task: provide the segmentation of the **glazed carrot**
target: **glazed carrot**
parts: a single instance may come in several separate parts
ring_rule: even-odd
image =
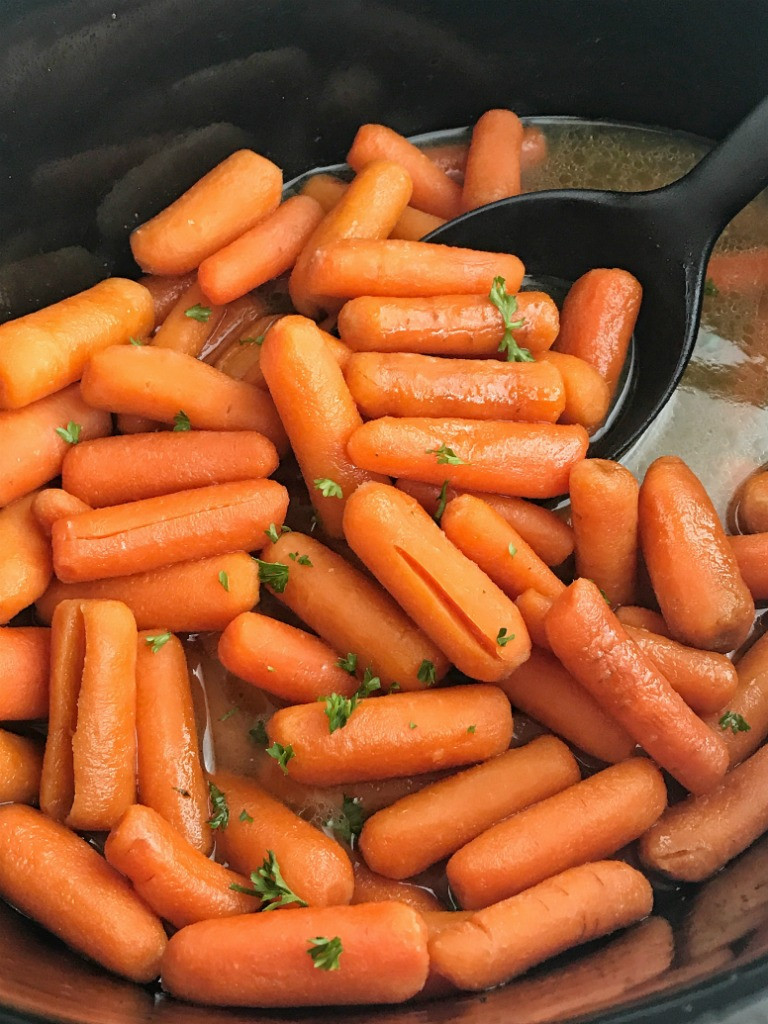
[[[119,278],[110,278],[79,294],[38,311],[0,325],[0,408],[15,409],[37,401],[66,387],[80,378],[87,363],[95,354],[110,346],[127,343],[131,336],[139,338],[149,334],[154,324],[153,299],[146,289],[135,282]]]
[[[707,269],[707,276],[719,291],[748,295],[761,292],[768,282],[768,250],[764,247],[756,247],[751,249],[714,254],[710,259]]]
[[[504,357],[499,347],[504,335],[502,315],[486,296],[457,294],[409,298],[363,296],[346,301],[339,314],[338,327],[342,340],[355,351],[404,352],[471,358]],[[517,293],[517,312],[514,319],[524,321],[513,333],[518,345],[539,356],[553,344],[559,329],[559,312],[553,300],[543,292],[524,291]]]
[[[306,287],[313,293],[345,300],[359,296],[426,297],[453,294],[467,294],[488,295],[495,277],[504,277],[508,293],[518,292],[525,269],[518,256],[447,246],[428,242],[387,239],[372,240],[353,237],[323,244],[313,251],[306,264]]]
[[[110,831],[104,850],[107,861],[118,871],[129,879],[137,893],[154,912],[178,929],[197,921],[248,913],[259,908],[258,901],[231,888],[233,884],[247,888],[249,883],[247,878],[216,863],[189,842],[163,817],[150,807],[133,804]]]
[[[50,651],[50,630],[39,627],[0,628],[0,722],[45,718],[48,713],[48,690]]]
[[[323,217],[323,209],[313,198],[304,195],[289,198],[273,212],[228,245],[203,260],[198,269],[198,281],[203,293],[214,303],[223,304],[238,298],[291,269],[302,250]]]
[[[673,637],[692,646],[725,653],[737,647],[746,639],[754,618],[754,604],[716,512],[701,483],[681,459],[669,456],[655,460],[648,469],[640,490],[639,507],[639,526],[643,554],[661,611]]]
[[[768,734],[768,636],[764,633],[736,663],[738,681],[736,690],[715,714],[705,720],[722,738],[729,753],[731,767],[743,761],[758,749]],[[734,716],[740,716],[749,728],[739,730]],[[730,712],[731,718],[720,725],[721,719]],[[730,720],[736,728],[727,725]]]
[[[479,493],[447,486],[444,500],[449,501],[461,494],[473,494],[480,497],[514,528],[548,566],[559,565],[572,553],[574,544],[572,529],[553,512],[541,506],[522,499],[488,493]],[[429,514],[434,516],[438,510],[441,488],[437,486],[409,480],[398,480],[396,486],[416,499]]]
[[[69,449],[77,446],[75,442],[105,436],[111,432],[111,418],[107,412],[90,409],[82,399],[77,385],[71,385],[58,393],[39,400],[21,409],[0,411],[0,506],[4,506],[34,490],[60,474],[64,457]],[[69,424],[77,425],[70,429]]]
[[[218,325],[224,313],[223,305],[213,305],[203,293],[196,280],[182,293],[152,339],[151,344],[159,348],[165,348],[194,357],[199,356],[211,335]]]
[[[237,676],[290,703],[303,703],[318,699],[332,692],[351,697],[358,687],[358,680],[338,666],[338,655],[319,638],[287,624],[263,615],[244,612],[229,624],[219,639],[218,656],[223,665]]]
[[[616,616],[623,625],[632,626],[652,632],[662,636],[669,637],[669,630],[662,615],[657,612],[641,607],[630,605],[619,606],[615,611]]]
[[[210,1005],[262,1007],[397,1003],[410,998],[423,987],[429,967],[426,926],[417,911],[398,903],[388,902],[347,907],[301,908],[288,914],[255,914],[226,920],[199,922],[180,931],[170,940],[162,965],[163,984],[175,997]],[[337,969],[315,969],[313,939],[337,939],[340,950]]]
[[[215,367],[233,378],[247,382],[266,389],[267,385],[260,364],[262,343],[269,328],[286,314],[267,316],[253,325],[253,337],[233,342],[214,363]],[[350,350],[337,338],[323,330],[317,328],[325,343],[325,347],[329,350],[343,370],[351,354]]]
[[[145,416],[171,424],[180,412],[186,415],[194,430],[249,430],[261,432],[272,441],[280,453],[286,449],[285,435],[273,404],[263,391],[249,384],[234,380],[210,366],[187,355],[153,347],[119,346],[105,350],[90,362],[83,375],[81,390],[86,402],[96,408]]]
[[[50,622],[55,608],[61,601],[69,599],[119,600],[130,608],[140,629],[151,629],[159,622],[164,623],[166,629],[177,632],[193,632],[224,629],[227,624],[239,614],[252,608],[259,600],[259,580],[257,563],[244,551],[181,563],[135,575],[78,584],[64,584],[55,580],[37,602],[37,611],[43,622]],[[228,580],[228,589],[224,588],[220,581],[223,576]]]
[[[554,497],[567,491],[571,469],[586,456],[588,437],[584,427],[451,419],[386,417],[366,423],[352,434],[348,444],[348,454],[354,463],[364,469],[441,486],[447,480],[456,487],[520,497],[537,498]]]
[[[229,823],[217,829],[217,854],[233,868],[244,874],[255,871],[272,852],[286,884],[310,906],[332,906],[350,903],[354,886],[352,866],[346,853],[338,843],[310,824],[264,790],[253,780],[226,772],[217,772],[211,779],[224,795],[229,809]]]
[[[495,201],[517,195],[521,192],[521,154],[523,138],[523,126],[516,114],[507,109],[492,109],[483,114],[475,124],[467,157],[461,201],[461,212],[466,212]]]
[[[748,535],[735,535],[727,538],[731,553],[736,562],[740,576],[752,596],[755,600],[762,601],[768,597],[768,533],[756,533]]]
[[[345,367],[345,378],[354,399],[364,417],[401,416],[461,417],[470,419],[556,422],[562,413],[565,399],[562,378],[557,370],[542,363],[483,360],[449,359],[410,353],[383,353],[364,352],[352,354]]]
[[[128,883],[84,840],[38,811],[19,805],[0,806],[0,891],[3,897],[76,950],[110,970],[134,981],[144,983],[154,980],[159,975],[160,961],[167,940],[161,922],[135,893]]]
[[[356,862],[354,868],[355,886],[351,903],[356,904],[376,903],[393,901],[405,904],[422,914],[439,912],[443,911],[443,906],[432,892],[425,888],[415,884],[393,880],[370,870],[361,862]]]
[[[342,658],[351,653],[356,655],[359,674],[367,668],[380,679],[385,689],[396,681],[403,690],[421,690],[426,685],[419,673],[424,661],[434,665],[436,682],[441,680],[449,666],[445,656],[381,587],[338,555],[311,537],[294,532],[280,537],[278,541],[263,551],[261,557],[267,562],[287,566],[289,574],[287,586],[277,596]],[[299,560],[305,556],[312,566],[302,565]],[[289,558],[295,552],[297,559]]]
[[[193,702],[184,650],[179,640],[159,628],[139,633],[136,663],[136,725],[138,796],[141,803],[157,812],[194,848],[208,855],[213,844],[208,824],[208,787],[203,775]]]
[[[329,243],[348,238],[368,238],[379,239],[388,237],[411,198],[412,184],[409,173],[396,163],[377,160],[360,171],[334,207],[329,211],[310,236],[297,260],[290,277],[289,290],[292,302],[298,312],[308,316],[315,316],[322,310],[337,310],[338,303],[329,300],[325,293],[319,293],[308,283],[307,270],[316,250]]]
[[[229,344],[244,338],[257,337],[261,330],[255,330],[255,325],[266,317],[274,316],[273,305],[274,297],[269,297],[265,294],[247,294],[226,305],[221,318],[207,340],[200,354],[200,358],[210,363],[214,363],[216,358]]]
[[[0,729],[0,803],[19,803],[23,804],[36,803],[38,798],[43,754],[42,744],[38,741]]]
[[[274,163],[251,151],[243,149],[232,154],[201,178],[185,193],[154,217],[133,231],[130,238],[131,247],[135,260],[145,272],[164,275],[181,275],[193,270],[207,257],[227,245],[254,225],[278,206],[281,197],[282,173]]]
[[[51,537],[53,525],[57,520],[91,510],[90,506],[65,490],[57,488],[47,488],[37,493],[32,506],[33,513],[40,529],[47,538]]]
[[[143,275],[138,281],[151,293],[154,307],[154,322],[156,327],[161,325],[181,295],[195,280],[195,272],[190,272],[186,274],[174,277],[151,275]]]
[[[650,885],[641,873],[623,862],[600,861],[567,870],[517,895],[478,912],[452,929],[446,929],[428,943],[432,966],[460,988],[477,990],[502,983],[544,960],[571,947],[626,926],[647,916],[652,907],[653,897]]]
[[[365,124],[358,129],[353,144],[346,157],[347,162],[358,172],[375,160],[389,160],[405,168],[413,182],[412,203],[416,208],[439,217],[450,219],[459,214],[461,203],[461,189],[439,169],[428,156],[405,138],[386,126],[375,124]]]
[[[351,548],[412,618],[462,672],[474,679],[493,682],[505,677],[527,658],[530,652],[530,642],[519,610],[482,570],[446,538],[434,521],[413,498],[387,485],[369,483],[361,486],[348,500],[344,518],[344,535]]]
[[[342,727],[330,732],[326,707],[318,702],[279,709],[268,722],[267,729],[270,742],[292,747],[295,756],[287,762],[287,773],[296,781],[312,785],[328,786],[343,783],[407,776],[474,763],[503,752],[509,745],[512,734],[512,718],[508,700],[497,687],[478,684],[418,693],[399,693],[361,701]]]
[[[124,503],[189,489],[240,481],[254,480],[271,475],[278,466],[278,456],[273,444],[258,432],[166,431],[161,433],[106,438],[72,447],[64,459],[62,482],[65,489],[95,508]]]
[[[714,787],[727,769],[728,758],[725,746],[689,708],[632,640],[613,614],[594,583],[579,578],[557,599],[547,618],[547,631],[553,651],[571,673],[655,760],[691,792],[702,793]]]
[[[750,477],[742,486],[738,508],[738,518],[746,533],[757,533],[768,532],[768,472],[760,472]]]
[[[608,385],[597,370],[589,363],[576,356],[557,351],[544,351],[537,358],[553,366],[560,372],[564,384],[565,394],[565,406],[560,419],[561,423],[583,425],[591,435],[605,420],[611,404],[611,393]]]
[[[453,853],[501,820],[578,782],[581,775],[576,761],[563,742],[553,737],[546,736],[534,740],[526,746],[508,751],[473,768],[437,782],[399,800],[368,818],[359,839],[360,849],[369,867],[381,874],[397,879],[408,878]]]
[[[52,534],[54,565],[57,577],[63,582],[80,582],[145,572],[175,563],[204,558],[243,549],[250,550],[261,546],[265,530],[273,523],[279,527],[283,522],[288,504],[287,490],[273,480],[255,480],[213,485],[87,512],[55,522]]]
[[[633,754],[636,744],[625,729],[613,718],[609,716],[586,689],[582,687],[551,653],[534,647],[528,660],[499,684],[515,707],[536,720],[591,756],[608,763],[622,762]]]
[[[608,385],[612,395],[616,390],[626,358],[642,299],[642,287],[635,277],[625,270],[600,268],[588,271],[573,284],[565,300],[561,315],[560,333],[555,345],[557,351],[580,357],[598,369]]]
[[[333,537],[342,537],[342,519],[347,498],[361,484],[370,480],[384,481],[384,477],[361,470],[351,462],[347,454],[347,443],[352,433],[363,424],[336,358],[326,346],[321,333],[312,320],[298,316],[288,316],[281,319],[271,328],[262,346],[261,368],[301,469],[313,505],[326,532]]]
[[[52,573],[50,543],[41,530],[33,513],[33,505],[37,492],[33,492],[0,510],[0,624],[6,624],[20,611],[37,600],[44,592],[50,581]]]
[[[529,588],[521,593],[514,601],[520,611],[533,644],[543,650],[551,650],[546,632],[546,619],[553,602],[552,598],[547,597],[533,589]]]

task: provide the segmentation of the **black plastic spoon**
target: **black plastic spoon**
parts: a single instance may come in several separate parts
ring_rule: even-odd
[[[426,237],[430,241],[476,249],[519,254],[531,276],[544,275],[572,281],[594,267],[619,267],[631,271],[643,285],[644,296],[635,334],[635,369],[633,389],[609,429],[592,446],[590,455],[615,458],[624,453],[657,416],[679,381],[694,347],[700,318],[707,261],[717,237],[730,220],[768,184],[768,97],[684,177],[660,189],[636,193],[573,189],[536,192],[493,203],[457,218]]]

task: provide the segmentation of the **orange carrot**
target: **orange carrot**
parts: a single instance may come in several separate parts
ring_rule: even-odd
[[[760,472],[750,477],[742,487],[738,507],[738,518],[746,533],[757,533],[768,532],[768,472]]]
[[[390,233],[390,237],[408,240],[419,240],[445,223],[445,219],[426,213],[411,206],[407,206]],[[332,210],[347,190],[347,183],[332,175],[320,173],[314,175],[305,182],[300,193],[317,201],[326,213]]]
[[[134,805],[128,808],[109,834],[104,849],[106,861],[130,880],[137,893],[154,912],[178,929],[197,921],[243,914],[258,909],[259,904],[251,897],[232,889],[233,884],[248,888],[247,878],[214,862],[193,845],[156,811],[146,806]]]
[[[398,903],[388,902],[347,907],[301,908],[289,914],[261,914],[201,922],[183,929],[171,938],[162,965],[163,985],[175,997],[210,1005],[263,1007],[398,1003],[412,997],[424,986],[429,966],[426,926],[417,911]],[[338,969],[316,969],[320,940],[337,940],[339,950]]]
[[[159,974],[161,957],[167,942],[162,924],[121,876],[84,840],[38,811],[19,805],[0,806],[0,895],[75,949],[110,970],[139,983],[152,982]]]
[[[653,758],[691,792],[702,793],[716,785],[727,769],[728,759],[726,747],[689,708],[632,640],[613,614],[593,582],[581,579],[571,585],[556,601],[547,619],[547,631],[553,651],[571,673]]]
[[[263,294],[248,294],[225,305],[222,317],[208,338],[200,354],[200,358],[210,363],[215,362],[216,356],[232,343],[243,338],[258,336],[261,331],[253,329],[258,322],[273,315],[272,310],[273,298]]]
[[[258,432],[166,431],[155,434],[106,438],[72,447],[65,458],[62,470],[62,482],[67,491],[94,507],[115,505],[189,489],[240,481],[254,480],[271,475],[278,466],[278,456],[272,443]]]
[[[50,581],[52,573],[50,543],[41,530],[32,511],[37,492],[33,492],[0,510],[0,624],[6,624],[20,611],[36,601],[44,592]]]
[[[578,782],[580,778],[579,766],[564,743],[553,737],[540,737],[524,747],[508,751],[478,766],[437,782],[399,800],[368,818],[361,833],[359,845],[367,864],[375,871],[392,878],[403,879],[414,875],[455,852],[499,821]]]
[[[338,326],[342,341],[355,351],[404,352],[472,358],[504,357],[499,347],[504,335],[504,326],[501,314],[485,295],[456,294],[409,298],[363,296],[346,301],[339,314]],[[518,293],[515,319],[524,321],[513,333],[517,344],[540,357],[553,343],[559,331],[559,314],[555,302],[543,292],[525,291]]]
[[[145,272],[164,275],[181,275],[193,270],[206,258],[236,239],[277,207],[281,199],[282,174],[279,168],[269,160],[245,148],[233,153],[209,172],[169,206],[132,232],[130,240],[134,258]]]
[[[553,602],[553,598],[547,597],[533,589],[528,588],[521,593],[514,601],[521,613],[533,645],[547,651],[551,649],[546,632],[546,619]]]
[[[32,505],[32,510],[39,527],[42,532],[47,538],[51,537],[53,525],[59,519],[76,515],[83,512],[92,510],[90,506],[65,490],[57,488],[47,488],[37,493]]]
[[[153,300],[155,326],[161,325],[181,295],[195,280],[194,271],[184,275],[174,277],[150,275],[145,275],[139,278],[139,282],[150,292]]]
[[[368,667],[386,689],[395,682],[405,691],[424,689],[422,665],[427,661],[434,666],[435,681],[442,679],[449,667],[445,656],[381,587],[338,555],[310,537],[294,532],[282,536],[261,554],[265,562],[285,566],[288,571],[288,583],[278,595],[287,606],[341,656],[356,655],[359,674]],[[301,558],[309,559],[311,565],[302,564]]]
[[[152,339],[151,345],[160,348],[165,348],[194,357],[198,357],[214,331],[223,317],[224,309],[222,305],[212,305],[203,293],[199,284],[195,280],[181,295]]]
[[[747,295],[759,293],[764,290],[768,282],[768,247],[756,247],[748,249],[714,254],[710,259],[707,269],[707,276],[718,291]]]
[[[730,551],[737,564],[740,576],[754,600],[763,601],[768,597],[768,533],[757,533],[748,535],[735,535],[727,538]],[[739,646],[734,642],[733,647]]]
[[[217,304],[228,303],[291,269],[294,265],[300,253],[323,217],[323,208],[313,199],[304,195],[289,198],[273,212],[228,245],[204,259],[198,269],[198,281],[204,295]]]
[[[288,495],[284,487],[272,480],[256,480],[214,485],[91,511],[55,522],[52,534],[54,564],[57,576],[63,582],[80,582],[145,572],[179,562],[210,557],[241,549],[251,550],[262,545],[264,533],[271,523],[282,525],[288,505]],[[228,581],[223,580],[220,585],[227,590]]]
[[[15,628],[0,628],[0,722],[46,718],[48,713],[48,690],[50,651],[50,630],[39,627],[19,627]]]
[[[364,417],[401,416],[461,417],[470,419],[556,422],[564,409],[565,394],[559,371],[542,363],[510,362],[502,363],[491,360],[448,359],[409,353],[383,353],[363,352],[353,354],[346,363],[345,376],[354,399]]]
[[[626,358],[642,298],[642,287],[635,277],[625,270],[600,268],[589,271],[576,281],[567,295],[562,309],[560,331],[555,347],[559,351],[582,358],[599,370],[609,387],[612,395],[616,390]]]
[[[351,902],[353,905],[357,904],[376,903],[393,901],[408,905],[420,913],[433,913],[442,911],[443,906],[431,891],[419,885],[400,881],[395,881],[369,870],[363,863],[357,862],[354,866],[355,886]]]
[[[361,486],[348,500],[344,518],[344,531],[347,543],[411,617],[463,673],[474,679],[493,682],[505,677],[527,658],[530,652],[530,641],[518,609],[480,568],[451,543],[417,502],[401,491],[386,485],[370,483]]]
[[[657,459],[648,469],[640,490],[639,521],[642,550],[661,611],[673,637],[692,646],[724,653],[737,647],[746,639],[754,618],[754,604],[716,512],[701,483],[681,459],[669,456]]]
[[[669,630],[662,615],[657,612],[641,607],[630,605],[624,605],[615,610],[616,616],[623,625],[632,626],[652,632],[662,636],[669,637]]]
[[[266,390],[267,386],[260,364],[262,345],[267,332],[284,314],[264,317],[254,324],[251,337],[233,341],[212,364],[218,369],[237,380],[243,380]],[[325,347],[330,351],[343,370],[352,352],[341,341],[325,331],[317,328],[325,343]]]
[[[467,159],[469,146],[468,142],[437,145],[429,145],[423,150],[437,166],[450,175],[463,175]],[[542,130],[536,125],[526,125],[524,129],[521,154],[522,167],[524,171],[537,166],[546,159],[548,150],[546,138]]]
[[[591,364],[576,356],[557,351],[546,351],[537,356],[540,360],[553,366],[560,372],[564,384],[565,394],[565,407],[560,419],[561,423],[583,425],[591,435],[605,421],[611,402],[611,394],[608,384]]]
[[[290,777],[301,783],[324,786],[413,775],[474,763],[503,752],[509,745],[512,735],[512,718],[507,697],[496,687],[478,684],[418,693],[400,693],[360,701],[343,727],[330,731],[330,719],[322,702],[280,708],[269,721],[267,730],[270,742],[293,748],[293,756],[287,761],[287,771]]]
[[[77,385],[71,385],[58,393],[39,400],[21,409],[0,411],[0,507],[34,490],[60,474],[64,457],[69,449],[76,446],[76,442],[104,436],[111,432],[111,418],[108,413],[89,408],[82,399]]]
[[[333,537],[342,537],[342,519],[347,498],[361,484],[370,480],[383,481],[383,477],[361,470],[351,462],[347,454],[347,442],[354,431],[363,423],[337,361],[325,344],[322,334],[312,321],[298,315],[281,318],[270,330],[262,347],[261,368],[299,464],[314,507],[326,532]]]
[[[0,729],[0,804],[9,802],[25,804],[36,803],[38,798],[43,754],[42,744],[38,741]]]
[[[736,690],[717,712],[705,720],[722,738],[729,753],[731,767],[740,763],[756,751],[768,734],[768,634],[763,634],[737,662],[736,667],[738,680]],[[739,729],[739,717],[748,728]]]
[[[79,294],[38,311],[0,325],[0,409],[16,409],[37,401],[62,389],[80,378],[87,363],[93,356],[107,347],[127,343],[130,337],[144,338],[152,330],[154,313],[152,297],[146,289],[136,282],[118,278],[110,278]]]
[[[347,155],[347,162],[358,172],[375,160],[389,160],[405,168],[413,182],[412,202],[416,208],[439,217],[450,219],[459,214],[461,203],[461,189],[439,169],[424,152],[393,130],[378,124],[365,124],[358,129],[352,146]]]
[[[348,454],[355,464],[367,470],[438,485],[447,481],[456,487],[520,497],[537,498],[554,497],[567,491],[570,472],[585,456],[589,438],[584,427],[451,419],[386,417],[366,423],[352,434],[348,444]]]
[[[505,198],[518,195],[521,191],[521,154],[523,138],[523,126],[516,114],[507,109],[492,109],[483,114],[475,124],[467,157],[461,201],[461,212],[473,210],[481,206]]]

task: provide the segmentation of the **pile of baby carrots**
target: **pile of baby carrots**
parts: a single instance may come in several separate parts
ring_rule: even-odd
[[[604,422],[621,380],[641,299],[641,284],[620,268],[596,268],[574,283],[561,310],[546,293],[521,290],[525,268],[516,254],[463,250],[420,240],[445,220],[521,190],[521,168],[544,155],[545,139],[508,110],[491,110],[475,124],[470,145],[421,150],[386,126],[363,125],[350,148],[351,182],[319,174],[285,199],[280,168],[252,151],[237,151],[131,236],[140,281],[113,279],[0,328],[0,694],[0,895],[86,956],[137,983],[157,980],[178,998],[217,1005],[278,1006],[393,1002],[499,985],[564,950],[647,918],[653,903],[651,884],[624,854],[633,842],[646,869],[690,882],[709,877],[768,829],[768,643],[761,638],[734,664],[730,656],[752,633],[756,601],[768,600],[768,473],[748,480],[740,502],[740,536],[727,536],[701,483],[678,457],[659,458],[640,483],[619,463],[588,458],[589,436]],[[255,740],[293,783],[330,788],[393,778],[415,781],[374,814],[347,796],[331,831],[314,826],[252,779],[203,763],[182,634],[218,632],[218,659],[228,671],[272,696],[279,706]],[[293,455],[315,512],[312,531],[298,533],[287,489],[271,475]],[[451,910],[418,882],[435,865],[445,872],[455,906]],[[305,628],[256,612],[261,585]],[[539,723],[541,735],[513,747],[513,708]],[[570,496],[570,521],[532,500]]]

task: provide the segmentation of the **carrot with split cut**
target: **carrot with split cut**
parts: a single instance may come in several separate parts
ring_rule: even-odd
[[[561,373],[565,391],[565,406],[560,418],[561,423],[583,425],[591,435],[605,420],[611,404],[611,393],[608,385],[601,375],[591,364],[576,356],[557,351],[544,351],[537,358],[553,366]]]
[[[40,627],[0,627],[0,721],[28,720],[46,718],[48,713],[48,687],[50,659],[50,630]]]
[[[521,191],[521,159],[524,127],[515,113],[505,109],[493,109],[484,113],[475,124],[467,156],[461,202],[462,213],[499,200],[518,195]]]
[[[394,901],[408,905],[421,914],[440,912],[444,908],[435,895],[427,889],[416,884],[393,880],[368,869],[363,863],[358,861],[354,866],[355,886],[351,903],[356,904],[376,903]]]
[[[233,153],[196,182],[190,189],[154,217],[134,230],[129,238],[135,262],[147,273],[163,275],[182,275],[196,269],[204,259],[227,245],[277,208],[281,198],[282,172],[274,163],[249,150],[243,149]]]
[[[445,223],[445,219],[426,213],[411,206],[407,206],[390,233],[390,237],[409,240],[419,240]],[[348,184],[335,176],[321,173],[314,175],[306,181],[301,190],[301,194],[312,198],[317,201],[326,213],[334,208],[346,191]]]
[[[527,628],[533,644],[543,650],[551,650],[546,631],[546,618],[554,600],[530,588],[523,591],[514,601],[520,611]]]
[[[554,497],[567,491],[571,469],[586,456],[588,435],[582,426],[571,426],[431,418],[402,418],[384,417],[364,424],[351,435],[347,449],[353,463],[370,471],[441,486],[447,479],[453,487],[516,497],[539,498]]]
[[[189,489],[258,479],[272,475],[280,462],[274,445],[263,435],[254,431],[231,432],[201,431],[165,432],[153,434],[106,438],[72,447],[65,457],[62,469],[62,482],[66,490],[94,508],[121,504]]]
[[[768,532],[768,472],[760,472],[750,477],[743,486],[740,493],[737,516],[745,531],[750,534]]]
[[[455,546],[414,499],[391,486],[369,483],[361,486],[348,500],[344,518],[344,533],[349,546],[411,617],[463,673],[474,679],[493,682],[505,677],[527,658],[530,652],[530,641],[518,609],[484,572]]]
[[[76,515],[82,512],[90,511],[91,507],[79,498],[62,489],[56,488],[47,488],[37,493],[32,506],[34,516],[41,530],[46,537],[51,538],[53,524],[60,519]]]
[[[758,749],[768,734],[768,634],[763,634],[736,663],[737,685],[733,694],[712,716],[705,719],[712,729],[720,735],[729,753],[731,767],[745,760]],[[738,729],[739,717],[749,728]],[[726,719],[721,726],[721,719],[730,712],[731,717]]]
[[[616,616],[623,625],[632,626],[652,632],[660,636],[669,637],[669,630],[662,615],[657,612],[642,607],[631,605],[619,606],[615,611]]]
[[[0,730],[0,803],[16,803],[25,804],[36,803],[38,798],[43,754],[42,743],[31,738],[20,736],[5,730]]]
[[[202,290],[198,282],[194,281],[179,297],[152,339],[151,344],[156,347],[169,349],[193,357],[198,357],[224,315],[223,305],[212,305]]]
[[[146,337],[154,326],[153,300],[146,288],[136,282],[120,278],[109,278],[78,294],[46,308],[0,325],[0,409],[15,409],[31,404],[68,386],[80,378],[87,363],[95,354],[109,347],[127,343],[130,337]]]
[[[730,550],[736,562],[740,576],[754,600],[762,601],[768,598],[768,533],[754,533],[756,534],[728,536],[727,540]]]
[[[34,602],[44,593],[51,579],[52,571],[50,543],[41,530],[33,511],[33,506],[37,492],[33,492],[0,510],[0,625],[9,622],[15,615]]]
[[[154,318],[155,326],[160,326],[168,315],[179,298],[195,281],[195,273],[193,271],[183,275],[173,277],[153,275],[144,275],[138,280],[151,294],[154,306]]]
[[[581,579],[573,583],[555,602],[547,618],[547,631],[553,651],[571,673],[653,758],[691,792],[702,793],[715,786],[728,768],[728,755],[724,744],[689,708],[647,657],[639,649],[613,614],[594,583]]]

